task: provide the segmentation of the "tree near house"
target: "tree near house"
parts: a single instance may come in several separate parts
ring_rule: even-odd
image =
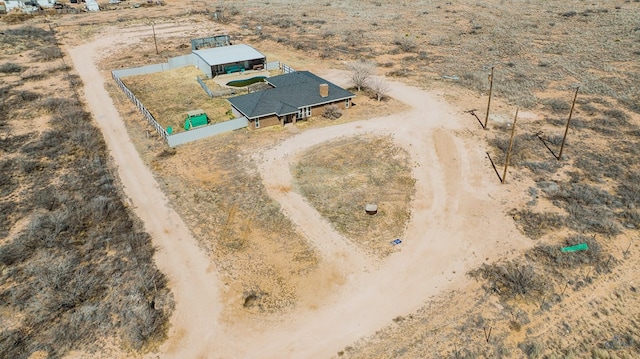
[[[375,72],[375,66],[374,62],[367,60],[361,60],[348,63],[348,68],[351,73],[351,80],[353,84],[359,92],[363,87],[367,87],[368,83]]]
[[[377,101],[381,101],[382,99],[386,97],[390,90],[390,86],[386,80],[380,77],[375,77],[371,82],[370,86],[369,86],[371,90],[375,96],[377,100]]]

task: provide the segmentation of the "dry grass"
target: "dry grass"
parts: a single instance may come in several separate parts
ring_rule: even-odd
[[[352,358],[456,358],[617,357],[631,358],[639,356],[638,333],[627,307],[639,305],[635,289],[619,278],[637,269],[636,260],[623,263],[609,256],[640,227],[638,173],[638,96],[640,69],[633,61],[639,53],[637,35],[638,2],[585,3],[549,2],[544,3],[499,1],[461,2],[434,1],[417,4],[391,4],[375,1],[350,2],[342,1],[290,8],[259,36],[244,33],[245,39],[268,45],[272,41],[335,63],[364,59],[376,61],[387,75],[401,77],[406,82],[427,86],[442,75],[459,75],[455,83],[479,94],[487,92],[489,68],[496,65],[494,93],[501,100],[547,115],[547,121],[520,120],[510,171],[514,183],[539,183],[531,192],[533,199],[526,207],[516,209],[514,217],[529,236],[540,239],[541,245],[512,263],[513,268],[536,268],[536,275],[549,284],[546,294],[533,296],[534,303],[502,303],[498,310],[488,298],[492,295],[468,292],[450,297],[443,303],[432,303],[407,319],[401,318],[373,336],[339,352],[338,356]],[[256,4],[252,14],[238,12],[232,19],[248,26],[272,23],[272,9],[285,2],[276,0],[266,5]],[[509,128],[490,124],[490,152],[498,164],[503,164]],[[574,84],[581,84],[579,98],[562,161],[556,160]],[[589,242],[591,251],[562,256],[558,252],[559,248],[577,241]],[[485,344],[482,326],[493,326],[493,338]],[[318,21],[298,22],[294,32],[288,24],[299,18]],[[585,289],[593,299],[586,303],[579,299]],[[497,271],[508,274],[519,271]],[[598,233],[598,242],[591,236]],[[550,149],[538,137],[539,133]]]
[[[334,227],[338,231],[367,251],[377,256],[384,256],[392,252],[389,241],[402,236],[410,215],[409,206],[414,190],[414,184],[409,163],[409,155],[393,143],[391,138],[361,136],[356,138],[348,138],[328,142],[310,149],[302,156],[293,170],[297,190],[307,198],[310,202]],[[377,204],[379,209],[377,214],[372,216],[365,213],[364,206],[369,203]]]
[[[547,2],[543,12],[535,2],[521,2],[514,6],[513,1],[454,2],[438,1],[409,5],[404,3],[377,5],[381,2],[371,1],[352,2],[346,1],[332,2],[326,6],[303,1],[298,7],[288,7],[285,0],[276,0],[263,4],[253,4],[255,11],[229,16],[228,21],[245,24],[248,29],[267,24],[260,35],[244,34],[253,42],[275,40],[293,49],[301,49],[318,57],[343,61],[369,59],[382,63],[393,63],[385,69],[387,75],[399,76],[416,83],[425,83],[424,75],[431,79],[446,75],[458,75],[462,86],[484,92],[488,90],[487,76],[491,66],[496,66],[494,93],[518,105],[531,108],[536,107],[541,92],[565,87],[574,82],[581,82],[586,93],[613,97],[630,110],[636,111],[639,69],[632,62],[639,52],[634,37],[637,31],[638,4],[633,2],[604,4]],[[274,20],[272,14],[280,5],[288,8]],[[296,23],[295,31],[281,25]],[[561,16],[573,10],[578,16]],[[594,53],[598,53],[598,61],[591,60]],[[578,29],[588,29],[588,36]]]
[[[386,73],[415,84],[427,85],[442,75],[459,75],[458,85],[480,93],[488,90],[487,74],[491,65],[496,65],[495,95],[508,103],[549,111],[553,121],[522,122],[520,153],[513,162],[514,186],[523,180],[554,181],[558,188],[556,199],[546,192],[527,210],[544,214],[553,205],[553,213],[563,212],[564,231],[554,227],[540,237],[542,253],[519,260],[532,262],[555,286],[539,303],[498,303],[476,286],[431,303],[416,313],[396,321],[373,336],[342,351],[339,355],[356,358],[399,357],[451,358],[602,357],[638,357],[640,339],[635,323],[640,307],[633,276],[638,271],[636,246],[632,247],[627,260],[599,271],[591,266],[593,260],[601,264],[608,253],[620,256],[621,238],[639,224],[638,199],[637,125],[638,101],[637,33],[638,3],[620,1],[600,3],[550,1],[543,3],[514,1],[391,3],[376,1],[301,2],[295,7],[282,0],[252,4],[252,12],[242,11],[241,1],[229,1],[226,21],[245,26],[232,30],[246,42],[269,45],[276,41],[295,68],[299,63],[307,66],[321,58],[338,63],[360,58],[376,60]],[[139,148],[159,174],[181,213],[197,224],[198,237],[214,249],[208,238],[218,238],[222,230],[214,226],[229,222],[235,237],[220,242],[226,252],[219,264],[228,279],[248,266],[254,276],[277,276],[292,267],[268,262],[281,253],[271,248],[262,258],[257,238],[281,229],[279,218],[274,225],[260,221],[256,230],[239,219],[251,216],[255,203],[266,213],[276,213],[265,197],[250,198],[260,192],[254,166],[236,158],[252,150],[245,142],[282,139],[286,134],[275,129],[245,138],[237,133],[179,149],[177,155],[154,159],[163,149],[158,140],[144,138],[144,126],[129,129],[139,137]],[[546,134],[562,133],[568,88],[579,81],[585,101],[578,105],[563,162],[557,162],[534,135],[543,129]],[[583,231],[588,238],[598,227],[608,234],[610,227],[593,226],[592,219],[615,221],[624,234],[601,240],[598,258],[576,255],[569,264],[554,251]],[[273,298],[288,298],[285,290],[271,290],[248,275],[239,279],[244,288],[232,288],[231,293],[239,293],[238,306],[259,307],[266,293],[276,293]],[[220,147],[214,156],[226,156],[224,165],[199,164],[195,167],[178,167],[179,158],[208,158],[212,147]],[[231,195],[217,188],[229,185],[248,205],[234,207]],[[549,268],[567,268],[561,272],[572,281],[567,290]],[[206,181],[191,173],[197,169],[210,171],[220,179]],[[202,221],[207,210],[217,219],[210,225]],[[484,341],[483,328],[493,327],[491,340]],[[327,125],[334,123],[328,120],[300,124],[304,126]],[[606,110],[621,111],[631,118],[627,125],[621,115]],[[257,25],[265,25],[261,35],[252,34]],[[40,163],[28,163],[23,168],[40,168]],[[278,303],[266,303],[267,308],[276,308]],[[557,141],[552,141],[552,148],[557,151]],[[547,99],[546,110],[540,100]],[[351,114],[347,111],[338,121]]]
[[[267,196],[250,156],[255,148],[291,135],[279,129],[253,132],[238,131],[217,136],[183,146],[168,152],[164,143],[155,136],[147,137],[145,132],[150,128],[118,88],[112,85],[108,89],[118,108],[130,120],[128,128],[144,160],[162,180],[159,182],[170,199],[174,207],[190,226],[194,235],[207,251],[215,254],[212,258],[220,272],[222,279],[229,284],[226,298],[228,315],[245,315],[249,313],[271,313],[289,310],[299,301],[300,287],[295,283],[304,283],[306,278],[317,268],[319,260],[314,251],[295,230],[294,225],[281,213],[278,204]]]
[[[71,350],[98,350],[102,340],[113,340],[134,351],[151,349],[165,338],[166,324],[172,309],[172,296],[167,287],[166,277],[156,269],[152,258],[154,251],[149,237],[125,204],[116,179],[109,165],[106,146],[90,115],[73,95],[66,78],[59,73],[50,75],[55,87],[34,79],[21,79],[4,89],[0,122],[3,132],[0,136],[0,304],[0,358],[26,358],[36,351],[44,352],[49,357],[62,357]],[[34,59],[26,51],[33,42],[44,41],[41,32],[32,28],[14,28],[7,34],[21,38],[10,40],[16,46],[14,58],[26,57],[32,65],[38,65],[38,53]],[[27,113],[31,121],[27,127],[24,120]]]
[[[183,131],[185,115],[187,111],[198,109],[204,110],[212,123],[223,122],[233,118],[230,105],[225,98],[210,98],[196,81],[196,76],[205,77],[199,69],[191,66],[151,74],[127,77],[122,80],[127,86],[154,116],[159,123],[165,128],[172,126],[175,132]],[[210,80],[207,84],[212,91],[216,90]]]

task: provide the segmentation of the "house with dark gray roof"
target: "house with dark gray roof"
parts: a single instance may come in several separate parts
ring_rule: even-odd
[[[271,88],[235,97],[228,99],[236,116],[245,116],[249,121],[249,128],[257,128],[290,123],[316,115],[321,115],[327,105],[335,105],[342,109],[351,108],[351,101],[356,95],[308,71],[298,71],[265,79]]]

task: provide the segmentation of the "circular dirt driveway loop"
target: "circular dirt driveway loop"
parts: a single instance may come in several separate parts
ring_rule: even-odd
[[[411,106],[410,111],[389,116],[304,131],[257,155],[258,168],[268,192],[327,262],[331,262],[347,279],[326,304],[313,309],[300,307],[282,316],[280,321],[268,329],[257,330],[248,323],[221,324],[219,316],[222,309],[219,294],[220,287],[215,270],[207,272],[212,263],[198,247],[183,221],[171,208],[148,168],[144,166],[129,139],[123,123],[104,87],[104,81],[95,65],[97,50],[106,48],[117,38],[133,42],[149,33],[132,29],[120,29],[89,43],[69,50],[85,86],[85,97],[107,141],[127,194],[159,249],[155,257],[159,268],[168,275],[176,303],[168,340],[153,357],[172,358],[328,358],[352,343],[392,323],[393,318],[414,312],[432,297],[446,290],[467,284],[466,271],[476,267],[487,257],[493,258],[511,249],[527,247],[529,243],[504,214],[500,204],[505,197],[504,191],[489,167],[479,137],[465,136],[476,123],[462,120],[462,111],[456,111],[434,94],[396,82],[389,82],[391,96]],[[341,137],[359,136],[363,134],[390,136],[412,156],[416,192],[411,207],[411,219],[399,250],[381,262],[374,262],[358,250],[356,246],[336,232],[300,194],[282,188],[292,188],[292,176],[289,169],[296,155],[318,144]],[[336,70],[318,74],[342,86],[349,75]]]

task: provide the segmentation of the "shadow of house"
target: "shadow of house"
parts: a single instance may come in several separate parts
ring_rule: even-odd
[[[232,104],[232,110],[237,117],[244,116],[249,120],[249,128],[254,129],[277,125],[283,126],[287,123],[295,123],[299,120],[322,114],[326,106],[335,105],[341,109],[351,108],[351,101],[356,95],[308,71],[300,71],[272,77],[265,80],[272,88],[227,99]]]

